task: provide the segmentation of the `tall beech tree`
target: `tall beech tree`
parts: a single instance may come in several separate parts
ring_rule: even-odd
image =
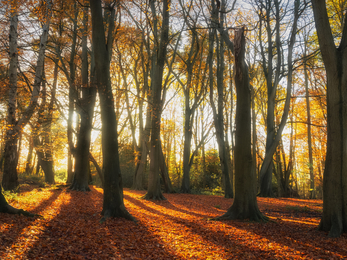
[[[4,169],[2,183],[4,190],[14,190],[18,185],[17,167],[18,159],[17,144],[20,135],[24,127],[29,121],[34,112],[37,105],[42,79],[46,46],[48,38],[49,29],[52,12],[52,2],[48,0],[42,7],[46,9],[43,11],[44,15],[43,31],[41,37],[33,87],[32,86],[31,98],[28,106],[27,106],[20,119],[17,119],[16,111],[17,89],[18,52],[17,45],[18,34],[17,30],[18,22],[18,16],[16,10],[11,11],[10,40],[10,79],[7,123],[6,141],[4,151]]]
[[[88,81],[88,49],[87,45],[88,25],[88,8],[84,6],[83,15],[82,42],[82,61],[81,72],[82,82],[81,92],[82,96],[77,103],[77,108],[80,118],[80,124],[79,131],[77,134],[77,142],[74,154],[75,158],[75,168],[73,181],[70,187],[72,190],[85,191],[90,191],[88,184],[89,180],[89,159],[90,153],[89,151],[91,139],[91,134],[93,123],[93,118],[96,95],[96,89],[94,85],[94,75],[95,69],[93,56],[90,68],[91,72],[90,79],[91,77],[90,84]]]
[[[343,232],[347,232],[347,160],[345,160],[347,155],[347,108],[346,110],[347,98],[347,23],[342,24],[341,29],[341,39],[338,48],[335,43],[330,24],[325,0],[316,0],[311,1],[314,15],[314,17],[321,53],[325,67],[327,80],[327,149],[324,173],[323,176],[323,215],[318,229],[325,231],[329,231],[329,237],[339,237]],[[341,10],[341,14],[344,14],[344,22],[346,19],[346,13]]]
[[[252,170],[251,131],[251,92],[249,80],[248,68],[244,59],[245,55],[245,42],[244,27],[235,31],[234,48],[234,78],[237,96],[236,111],[235,153],[235,195],[233,204],[226,213],[216,218],[219,220],[228,219],[250,219],[256,221],[265,221],[267,218],[263,216],[258,207],[257,202],[256,192],[254,189],[254,184],[256,180],[256,176]]]
[[[92,18],[92,39],[94,50],[96,84],[100,100],[102,127],[102,143],[103,161],[104,183],[104,187],[103,208],[102,212],[104,220],[110,217],[123,217],[132,220],[134,219],[126,209],[124,205],[123,194],[123,187],[119,161],[117,122],[111,84],[110,71],[110,64],[109,60],[111,56],[109,52],[112,50],[109,41],[106,43],[102,11],[101,0],[92,0],[90,3]],[[115,1],[113,4],[106,6],[106,8],[114,8]]]
[[[224,45],[223,34],[221,33],[218,39],[216,27],[217,25],[221,30],[224,25],[224,15],[226,8],[226,4],[225,0],[221,2],[218,1],[216,6],[215,1],[211,0],[211,22],[213,25],[209,32],[209,69],[210,101],[213,113],[214,123],[219,153],[220,162],[224,181],[224,192],[225,198],[233,198],[233,191],[230,180],[229,170],[229,166],[230,154],[226,148],[224,124],[224,73],[225,69],[224,54]],[[213,62],[215,40],[217,45],[216,56],[217,60],[216,69],[217,78],[216,82],[217,90],[217,108],[214,101],[214,82],[215,74]],[[219,15],[219,9],[221,9],[220,16]]]
[[[168,41],[169,41],[169,22],[170,0],[164,0],[162,6],[162,18],[160,32],[160,37],[158,31],[159,16],[157,14],[155,5],[156,1],[152,0],[150,3],[151,10],[153,18],[153,33],[156,40],[154,54],[152,58],[151,84],[152,106],[151,122],[152,124],[150,146],[150,167],[148,179],[148,186],[147,193],[142,197],[145,199],[156,199],[160,200],[165,199],[161,192],[159,171],[160,163],[161,144],[160,139],[160,130],[162,103],[162,94],[163,74],[166,57]]]

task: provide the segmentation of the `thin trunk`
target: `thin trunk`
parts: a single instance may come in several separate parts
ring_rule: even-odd
[[[315,189],[315,185],[313,167],[312,143],[311,132],[311,120],[310,103],[308,87],[308,82],[307,61],[307,49],[306,51],[307,46],[307,42],[305,39],[304,56],[304,67],[305,87],[306,100],[307,122],[307,134],[308,142],[309,162],[310,183],[310,199],[314,199],[316,198]]]
[[[160,144],[161,147],[160,152],[160,170],[162,179],[164,183],[164,192],[169,193],[173,193],[175,192],[172,185],[171,180],[169,176],[168,170],[166,165],[164,156],[161,141]]]
[[[297,23],[299,16],[299,12],[300,0],[295,0],[294,19],[291,33],[288,48],[288,66],[287,87],[287,91],[285,103],[281,120],[277,132],[275,132],[274,121],[274,114],[276,90],[280,79],[281,62],[281,57],[280,26],[279,22],[280,16],[280,9],[278,0],[275,0],[276,18],[276,38],[277,60],[274,83],[272,83],[272,43],[269,39],[268,48],[268,71],[266,71],[266,67],[264,65],[264,70],[267,74],[268,100],[267,129],[266,154],[260,172],[260,192],[259,196],[268,197],[273,195],[272,190],[272,182],[273,156],[279,143],[288,117],[291,99],[293,64],[292,57],[293,49],[297,32]],[[268,37],[271,35],[269,15],[267,15],[268,23],[267,30],[268,28]]]
[[[73,118],[75,107],[76,94],[75,77],[75,66],[76,68],[75,62],[76,48],[77,34],[77,30],[78,24],[77,26],[78,9],[76,1],[74,7],[75,12],[73,21],[74,27],[73,32],[71,49],[69,65],[70,69],[69,90],[69,104],[68,109],[69,107],[67,126],[67,131],[68,147],[69,145],[68,152],[68,163],[67,167],[68,167],[67,171],[68,175],[67,179],[67,183],[72,183],[74,175],[73,164],[74,164],[73,159],[73,152],[75,148],[73,141]]]
[[[89,153],[91,138],[91,134],[93,123],[93,118],[96,95],[96,89],[91,74],[91,81],[88,85],[88,54],[87,43],[88,21],[88,10],[85,6],[83,14],[82,50],[82,66],[81,70],[82,78],[82,97],[79,101],[80,126],[80,130],[77,136],[77,141],[75,157],[75,172],[72,184],[70,188],[73,190],[84,191],[90,191],[88,184],[89,182],[89,161],[90,151]],[[94,71],[94,62],[92,62],[91,69],[92,74]]]

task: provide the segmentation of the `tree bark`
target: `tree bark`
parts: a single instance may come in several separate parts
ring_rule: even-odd
[[[100,0],[90,1],[90,5],[92,17],[92,38],[93,42],[96,76],[96,83],[100,99],[102,126],[102,146],[103,156],[104,186],[103,210],[102,211],[103,217],[101,221],[102,222],[111,217],[123,217],[127,219],[134,220],[134,219],[126,209],[124,205],[123,196],[123,191],[122,178],[120,168],[118,146],[117,122],[111,85],[109,56],[105,38],[101,2]]]
[[[51,1],[47,1],[46,21],[43,26],[43,32],[41,37],[34,82],[29,104],[18,121],[15,118],[15,105],[16,99],[17,77],[18,58],[17,47],[17,29],[18,20],[16,12],[12,13],[11,19],[10,38],[11,44],[10,78],[10,88],[8,118],[8,128],[6,136],[6,140],[4,154],[4,170],[2,184],[4,190],[14,190],[18,185],[18,178],[16,169],[18,161],[17,146],[17,142],[21,132],[30,119],[37,105],[37,101],[39,96],[44,64],[44,57],[49,31],[50,20],[52,13],[51,11],[52,5]]]
[[[315,183],[314,179],[313,162],[312,147],[311,126],[311,121],[310,102],[308,86],[308,82],[307,61],[307,39],[305,39],[304,54],[304,68],[305,88],[306,99],[307,123],[307,135],[308,143],[309,159],[309,163],[310,183],[310,199],[314,199],[316,198],[315,191]]]
[[[69,104],[68,109],[69,107],[67,126],[68,151],[67,174],[67,183],[73,183],[74,172],[73,168],[74,162],[73,153],[75,149],[73,141],[73,118],[74,114],[76,97],[75,75],[76,69],[75,71],[76,66],[75,62],[76,48],[77,36],[77,32],[78,24],[77,26],[78,8],[76,1],[73,7],[75,11],[73,22],[74,25],[73,28],[72,42],[69,65],[70,73],[68,77],[69,79]]]
[[[347,160],[345,160],[347,152],[347,91],[347,23],[344,23],[342,35],[340,44],[338,48],[335,45],[329,22],[326,6],[326,2],[322,0],[311,1],[313,9],[317,33],[321,52],[326,71],[327,81],[327,149],[325,167],[323,178],[323,215],[318,229],[325,231],[329,231],[329,237],[337,237],[347,230]]]
[[[217,96],[218,94],[217,103],[217,109],[214,103],[214,99],[213,94],[214,83],[213,79],[214,77],[213,64],[213,52],[214,38],[216,35],[216,29],[211,29],[209,37],[209,66],[210,88],[210,101],[213,113],[214,123],[216,131],[216,137],[218,145],[219,155],[222,172],[223,176],[224,184],[224,192],[225,198],[233,198],[233,192],[232,187],[230,181],[228,162],[227,153],[226,148],[224,134],[224,114],[223,110],[224,102],[224,66],[225,68],[224,59],[224,41],[221,33],[220,38],[217,42]],[[212,5],[212,16],[211,21],[214,22],[218,21],[218,11],[215,5],[215,1],[211,1]],[[221,17],[219,20],[220,27],[223,28],[223,13],[225,10],[225,0],[222,0],[222,8]]]
[[[219,217],[217,217],[218,220],[229,219],[249,219],[255,221],[265,221],[267,218],[263,216],[259,209],[257,204],[256,193],[254,189],[254,184],[256,180],[255,176],[252,172],[251,131],[251,97],[248,70],[247,66],[244,60],[245,50],[245,43],[244,28],[235,31],[234,50],[234,60],[235,58],[234,76],[237,95],[236,115],[235,160],[235,196],[233,204],[226,213]]]
[[[72,184],[70,187],[72,190],[83,191],[90,191],[89,186],[88,187],[90,173],[89,168],[89,159],[90,151],[89,153],[91,138],[91,134],[93,123],[93,118],[96,95],[96,89],[92,80],[88,84],[88,54],[87,43],[88,21],[88,10],[85,6],[83,14],[82,48],[82,66],[81,70],[82,82],[82,97],[79,101],[78,105],[79,109],[78,109],[80,117],[80,129],[77,138],[75,157],[75,172]],[[92,62],[91,71],[93,74],[94,70],[94,62]]]
[[[160,160],[159,164],[161,176],[164,183],[164,192],[169,193],[173,193],[175,192],[172,185],[170,177],[168,173],[167,165],[166,164],[164,155],[163,153],[162,144],[160,141]]]
[[[154,61],[152,75],[151,73],[152,81],[152,96],[153,100],[152,107],[152,126],[150,146],[150,169],[148,179],[148,188],[147,193],[142,197],[145,199],[152,199],[161,200],[165,199],[161,191],[159,171],[159,165],[161,148],[160,143],[160,130],[161,118],[162,102],[161,98],[162,92],[162,85],[164,65],[166,59],[167,47],[169,39],[169,10],[170,0],[163,0],[163,13],[160,37],[160,40],[156,33],[158,18],[155,9],[155,1],[151,1],[151,8],[154,21],[154,31],[155,37],[158,41],[156,58]]]
[[[288,117],[290,105],[292,84],[292,71],[293,73],[292,54],[293,48],[297,32],[297,23],[299,16],[299,12],[300,0],[295,0],[294,19],[289,42],[288,51],[288,65],[287,88],[286,98],[282,116],[277,132],[275,133],[274,114],[276,91],[280,78],[280,73],[282,61],[281,60],[280,23],[280,10],[279,1],[275,0],[274,3],[276,11],[276,39],[277,61],[274,84],[272,81],[272,61],[273,57],[272,50],[273,46],[271,40],[268,43],[268,65],[266,70],[265,57],[263,63],[264,63],[263,68],[267,77],[268,101],[267,126],[266,151],[260,173],[260,191],[259,196],[266,197],[273,197],[272,186],[273,156],[279,143]],[[269,10],[267,10],[267,27],[269,40],[271,39],[271,32],[269,16]]]

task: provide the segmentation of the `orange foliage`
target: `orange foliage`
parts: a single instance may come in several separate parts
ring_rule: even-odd
[[[321,213],[322,204],[320,200],[280,199],[259,198],[259,207],[272,221],[265,223],[256,223],[244,221],[212,221],[208,219],[223,214],[231,204],[232,200],[216,196],[177,194],[164,194],[168,201],[148,201],[139,199],[145,192],[124,190],[125,206],[138,221],[137,223],[121,219],[110,219],[104,224],[99,224],[102,201],[102,189],[91,187],[92,192],[84,193],[59,189],[53,190],[45,189],[28,191],[25,195],[35,196],[34,202],[27,206],[12,202],[14,206],[21,207],[34,213],[41,214],[44,218],[33,219],[21,216],[4,214],[0,214],[0,259],[150,259],[294,259],[347,258],[346,241],[346,235],[338,239],[327,238],[325,233],[316,230]]]

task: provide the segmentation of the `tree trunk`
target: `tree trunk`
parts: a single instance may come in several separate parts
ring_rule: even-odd
[[[169,175],[168,172],[167,166],[165,160],[164,154],[163,153],[162,144],[160,141],[160,170],[163,182],[164,182],[164,188],[165,186],[164,192],[169,193],[173,193],[175,192],[172,186],[171,180]]]
[[[88,85],[88,55],[87,42],[88,20],[88,10],[85,6],[83,16],[82,48],[82,66],[81,70],[82,78],[82,97],[79,101],[80,129],[77,138],[77,142],[75,156],[75,172],[72,184],[70,187],[73,190],[84,191],[88,191],[90,190],[88,185],[90,172],[89,167],[89,153],[91,138],[91,134],[93,123],[93,116],[96,97],[96,89],[93,84],[94,84],[93,79]],[[93,74],[94,70],[94,62],[92,62],[91,71]]]
[[[347,162],[345,159],[347,153],[347,109],[346,111],[347,96],[347,23],[344,23],[340,46],[336,48],[330,26],[325,1],[323,0],[311,1],[312,5],[319,43],[324,64],[325,64],[327,80],[327,149],[325,167],[323,181],[323,215],[319,227],[322,231],[329,231],[329,236],[336,237],[347,231]]]
[[[167,48],[169,37],[169,10],[170,0],[163,0],[163,13],[160,38],[156,35],[158,18],[155,9],[155,1],[151,1],[151,9],[154,20],[154,36],[158,41],[156,58],[154,61],[152,75],[151,73],[152,81],[152,96],[153,100],[152,107],[152,126],[150,146],[150,169],[148,179],[148,188],[147,193],[142,197],[145,199],[156,199],[160,200],[165,199],[161,191],[160,185],[159,168],[160,154],[161,150],[160,141],[160,130],[162,103],[161,97],[162,93],[162,83],[164,66],[166,58]]]
[[[4,190],[14,190],[18,185],[17,167],[18,159],[17,142],[21,132],[30,119],[37,105],[37,101],[39,96],[44,64],[45,51],[48,37],[50,20],[52,14],[51,10],[52,6],[51,0],[47,2],[46,18],[46,22],[43,26],[43,32],[41,38],[33,87],[29,104],[23,113],[21,117],[17,122],[15,116],[15,107],[16,100],[18,56],[17,49],[17,28],[18,20],[16,12],[13,12],[11,16],[10,41],[10,91],[9,96],[8,119],[8,128],[6,136],[6,140],[4,154],[4,170],[2,183]]]
[[[189,165],[191,149],[192,130],[191,121],[191,117],[189,104],[190,94],[189,96],[189,91],[187,90],[188,94],[186,94],[185,101],[186,101],[185,108],[185,114],[184,133],[183,164],[183,170],[182,183],[180,191],[183,193],[190,193],[190,165]]]
[[[307,41],[305,38],[304,57],[304,67],[305,87],[306,100],[307,122],[307,135],[308,143],[309,159],[309,163],[310,183],[310,199],[316,199],[315,188],[314,174],[313,167],[313,160],[312,149],[311,128],[311,118],[310,105],[310,101],[308,87],[308,83],[307,62],[307,55],[306,51],[307,45]]]
[[[73,183],[74,172],[73,167],[74,163],[73,156],[74,151],[73,136],[73,117],[74,113],[76,96],[75,75],[75,66],[76,68],[75,61],[76,48],[77,34],[77,25],[78,9],[76,1],[73,7],[75,11],[73,22],[74,26],[71,49],[69,65],[70,70],[69,79],[69,99],[67,127],[68,150],[67,175],[67,183]]]
[[[292,84],[292,74],[293,70],[292,53],[297,31],[297,23],[299,16],[299,12],[300,0],[295,0],[294,17],[288,48],[288,65],[287,90],[286,99],[280,124],[276,133],[275,130],[274,117],[276,90],[280,79],[280,75],[282,60],[280,34],[280,10],[279,1],[275,0],[274,3],[276,11],[276,39],[277,61],[274,84],[272,81],[272,62],[273,56],[272,51],[273,47],[270,39],[268,43],[268,67],[266,68],[264,55],[263,58],[263,66],[265,73],[267,76],[268,102],[267,127],[266,152],[260,173],[260,191],[259,196],[268,197],[273,196],[272,187],[273,156],[279,143],[288,117],[290,105]],[[267,24],[268,38],[271,39],[270,17],[268,9],[267,11]]]
[[[256,193],[254,189],[254,184],[256,180],[255,176],[252,172],[251,133],[251,97],[248,70],[247,66],[244,60],[245,50],[245,43],[244,28],[235,31],[234,49],[235,65],[234,71],[235,77],[234,76],[237,95],[236,120],[236,129],[235,138],[236,142],[235,147],[235,196],[233,204],[224,215],[216,218],[219,219],[249,219],[255,221],[262,221],[267,220],[260,211],[257,204]]]
[[[25,170],[25,172],[27,175],[31,175],[33,170],[33,165],[32,161],[33,157],[32,154],[33,156],[33,140],[32,135],[29,135],[28,141],[29,143],[28,153],[27,158]]]
[[[94,49],[94,53],[96,76],[96,83],[100,99],[102,127],[102,146],[103,156],[104,186],[104,191],[103,208],[102,212],[103,216],[102,222],[111,217],[122,217],[133,220],[134,219],[126,209],[124,205],[122,179],[120,168],[118,146],[118,136],[116,127],[117,123],[111,86],[109,54],[106,45],[102,12],[101,1],[99,0],[90,1],[90,5],[92,17],[92,37]]]

